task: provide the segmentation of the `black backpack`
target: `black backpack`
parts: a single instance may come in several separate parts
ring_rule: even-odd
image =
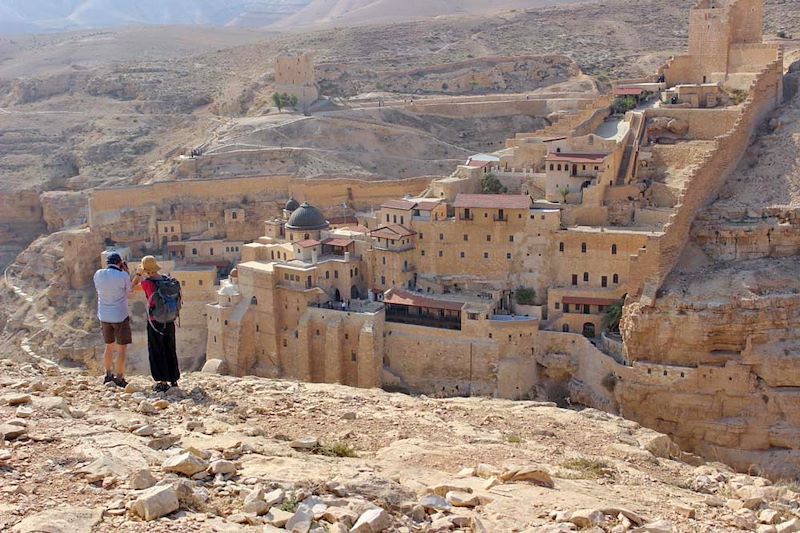
[[[182,305],[181,286],[179,281],[169,276],[164,276],[159,280],[150,280],[156,285],[156,289],[151,296],[149,300],[149,321],[155,321],[161,323],[167,323],[174,322],[179,316]]]

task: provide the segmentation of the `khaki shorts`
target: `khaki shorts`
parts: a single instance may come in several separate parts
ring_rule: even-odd
[[[110,344],[115,343],[119,345],[128,345],[132,343],[132,334],[130,324],[130,319],[126,318],[122,323],[113,323],[101,322],[102,328],[102,332],[105,344]]]

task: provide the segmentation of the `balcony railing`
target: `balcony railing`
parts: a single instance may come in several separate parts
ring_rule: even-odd
[[[471,221],[474,219],[474,215],[472,214],[467,215],[461,214],[458,216],[458,220],[463,221]]]
[[[493,218],[495,222],[508,222],[509,219],[507,215],[501,216],[495,215]]]
[[[404,314],[393,312],[387,310],[386,315],[386,321],[391,322],[428,327],[453,330],[461,330],[461,324],[460,320],[423,316],[419,316]]]

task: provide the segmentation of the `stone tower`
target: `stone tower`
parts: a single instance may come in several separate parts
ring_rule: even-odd
[[[316,84],[313,57],[309,54],[305,53],[298,55],[291,55],[277,56],[275,64],[275,88],[276,92],[289,94],[297,97],[301,106],[306,107],[314,102],[320,97]]]

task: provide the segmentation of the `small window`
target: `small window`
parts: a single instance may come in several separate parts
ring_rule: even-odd
[[[382,264],[385,265],[386,265],[386,257],[384,257],[386,256],[382,257]]]
[[[612,255],[617,255],[617,245],[612,243],[611,250]]]
[[[564,332],[566,333],[570,331],[569,325],[567,324],[563,324],[562,327],[562,332]]]
[[[465,252],[461,251],[463,252],[460,252],[460,258],[465,258]]]
[[[351,354],[351,362],[357,362],[357,356],[355,351],[352,351]]]
[[[565,303],[563,307],[564,307],[564,313],[569,313],[570,311],[570,304],[566,303]]]
[[[511,235],[509,237],[509,242],[513,243],[514,241],[514,237],[515,236]]]
[[[421,250],[420,253],[421,256],[425,256],[425,250]]]
[[[350,334],[346,333],[344,335],[345,340],[348,340],[349,339],[349,335]]]
[[[565,246],[564,242],[560,242],[559,245],[559,252],[564,252],[565,250]]]
[[[604,288],[608,286],[608,277],[606,276],[602,276],[601,279],[601,286]]]
[[[199,286],[203,286],[203,280],[201,279],[202,280],[198,280]]]
[[[238,215],[237,216],[237,212],[233,211],[235,212],[232,212],[231,217],[232,215],[232,219],[237,219]]]
[[[184,280],[182,280],[181,283],[182,286],[186,286],[186,281]]]
[[[581,251],[582,253],[586,253],[587,251],[587,245],[585,242],[581,244]]]
[[[397,216],[395,215],[393,215],[393,222],[396,223],[397,223]]]
[[[228,320],[224,320],[224,325],[227,326],[228,324]]]
[[[438,251],[438,256],[441,257],[443,257],[443,251],[441,250]]]
[[[417,235],[419,235],[418,238],[419,240],[423,240],[423,233],[421,232]]]
[[[330,271],[326,271],[325,274],[325,279],[330,279]]]
[[[619,275],[617,274],[613,274],[613,282],[614,284],[618,284],[619,282]]]
[[[468,235],[466,234],[463,235],[463,240],[466,241],[470,240],[468,239]]]
[[[491,240],[491,235],[487,235],[486,237],[486,241],[489,242],[491,242],[492,238]]]
[[[506,255],[508,260],[511,260],[512,259],[512,255],[511,253],[507,253]]]
[[[573,274],[572,277],[572,284],[573,286],[577,286],[578,282],[578,276],[575,274]]]
[[[556,310],[559,310],[560,308],[560,302],[555,302],[554,306]]]
[[[287,339],[283,339],[282,344],[284,348],[288,346],[288,342]]]
[[[339,278],[339,273],[338,271],[334,271],[334,278],[337,279]]]
[[[387,223],[390,222],[390,215],[387,214],[386,217],[386,221]]]
[[[550,166],[550,171],[553,171],[554,169],[554,164],[551,163]]]
[[[197,249],[195,248],[193,248],[192,251],[192,255],[197,255],[198,253]]]
[[[444,236],[443,233],[440,233],[439,236],[439,240],[444,240]]]
[[[386,281],[385,276],[381,276],[381,285],[385,285],[386,283]]]
[[[583,309],[583,314],[590,314],[590,305],[588,304],[584,304]]]
[[[484,252],[484,254],[483,254],[485,259],[489,259],[489,252]]]
[[[562,168],[561,164],[558,164],[557,166],[557,170],[560,171],[562,170]]]
[[[589,274],[588,272],[584,272],[583,275],[583,281],[585,282],[589,282]]]

